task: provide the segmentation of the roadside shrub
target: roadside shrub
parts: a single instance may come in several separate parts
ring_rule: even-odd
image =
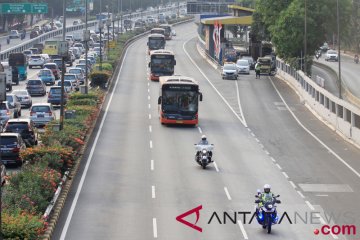
[[[102,70],[104,71],[108,71],[112,72],[113,71],[113,67],[111,63],[103,62],[102,65]],[[100,64],[97,63],[96,65],[95,63],[94,70],[99,71],[100,71]]]
[[[64,147],[54,145],[50,146],[45,146],[33,148],[29,148],[22,152],[21,153],[21,157],[27,161],[32,165],[40,164],[46,167],[53,169],[62,173],[64,173],[67,169],[72,167],[76,157],[74,153],[70,147]],[[77,142],[75,146],[81,146],[83,143],[81,139],[75,139],[71,141]],[[47,142],[52,143],[50,139],[46,139]],[[60,132],[55,132],[58,133]]]
[[[58,184],[61,180],[61,174],[55,170],[47,167],[43,167],[39,164],[35,165],[28,165],[23,167],[24,169],[16,174],[10,176],[9,181],[11,183],[4,188],[3,199],[3,207],[12,212],[18,209],[33,214],[40,214],[44,212],[53,196],[56,190]]]
[[[47,224],[41,217],[40,215],[34,215],[18,210],[13,212],[9,212],[5,210],[2,214],[2,232],[4,239],[39,239],[39,236],[43,234],[45,231]]]
[[[99,97],[99,93],[96,91],[89,91],[88,94],[83,94],[79,92],[74,93],[69,95],[69,99],[68,104],[71,104],[73,100],[84,99],[90,99],[97,100]]]
[[[105,86],[105,85],[110,77],[110,74],[106,72],[102,71],[104,72],[96,71],[98,72],[94,72],[90,75],[91,81],[91,86],[95,87],[98,86],[104,88]]]
[[[96,107],[94,106],[89,106],[85,105],[81,106],[69,105],[68,108],[68,110],[75,110],[76,112],[77,117],[79,115],[88,115],[96,111]]]
[[[82,99],[73,99],[70,103],[69,101],[69,106],[70,104],[73,105],[88,105],[92,106],[97,105],[97,101],[93,99],[88,99],[84,98]]]

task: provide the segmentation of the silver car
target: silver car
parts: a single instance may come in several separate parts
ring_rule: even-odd
[[[39,55],[31,55],[29,58],[29,60],[28,65],[30,69],[34,67],[38,67],[43,68],[44,64],[46,63],[44,59]]]
[[[30,109],[30,118],[34,123],[35,126],[43,126],[50,122],[54,120],[56,120],[55,112],[53,108],[52,104],[48,103],[36,103],[35,105],[34,103]]]
[[[0,124],[3,126],[9,119],[14,118],[14,110],[7,101],[4,101],[0,103]]]
[[[26,90],[14,90],[12,93],[17,96],[18,100],[19,100],[22,107],[24,106],[25,107],[30,108],[32,104],[32,99],[28,91]]]

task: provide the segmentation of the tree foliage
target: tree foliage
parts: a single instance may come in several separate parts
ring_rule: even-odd
[[[326,41],[332,38],[333,34],[337,34],[337,0],[274,0],[270,1],[266,0],[257,0],[256,5],[256,12],[254,15],[252,29],[254,35],[260,40],[271,40],[275,46],[277,54],[286,60],[300,57],[304,52],[305,40],[304,36],[305,30],[305,4],[306,4],[307,48],[307,55],[312,56],[317,49]],[[340,24],[340,33],[341,39],[346,39],[349,35],[349,25],[352,1],[350,0],[339,0]],[[356,21],[353,23],[357,23],[358,13],[356,13]],[[354,24],[354,28],[359,27],[359,25]]]

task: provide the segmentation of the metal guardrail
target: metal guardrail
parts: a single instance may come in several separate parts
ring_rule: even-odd
[[[5,61],[3,60],[8,59],[8,56],[12,53],[21,52],[32,47],[33,47],[34,44],[43,42],[43,41],[62,35],[63,31],[62,29],[58,29],[41,35],[35,38],[29,40],[23,43],[0,52],[0,61]],[[162,13],[175,10],[179,8],[176,6],[174,7],[167,7],[165,8],[142,12],[137,12],[129,14],[124,15],[122,19],[129,19],[142,17],[151,15],[159,13]],[[66,32],[71,32],[80,30],[85,28],[85,24],[80,24],[82,25],[71,26],[66,28]],[[98,22],[98,20],[88,21],[88,26],[90,27],[95,26]],[[184,5],[181,5],[180,8],[184,8]],[[114,19],[115,23],[117,20]]]
[[[278,70],[276,75],[279,77],[290,83],[296,90],[305,103],[310,107],[325,121],[331,125],[339,132],[360,146],[360,109],[356,106],[335,96],[320,86],[301,71],[296,70],[281,60],[277,60],[276,62]]]

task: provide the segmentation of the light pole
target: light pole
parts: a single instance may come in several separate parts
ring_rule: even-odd
[[[342,87],[341,70],[341,64],[340,47],[340,27],[339,20],[340,16],[339,13],[339,1],[337,0],[337,33],[338,51],[338,63],[339,81],[339,98],[342,99]]]
[[[61,130],[63,129],[64,115],[64,96],[65,92],[64,85],[64,77],[66,69],[65,62],[65,56],[63,56],[61,57],[62,61],[62,65],[61,80],[61,90],[60,109],[60,124],[59,129]],[[63,42],[65,42],[66,30],[66,0],[63,0],[63,32],[62,37]]]
[[[100,41],[100,65],[99,70],[102,71],[102,44],[103,46],[102,41],[102,32],[103,24],[102,19],[100,19],[99,24]]]
[[[109,40],[110,42],[109,35],[110,37],[109,29],[111,25],[111,20],[109,17],[106,22],[108,36],[107,37],[107,56],[109,56],[109,48],[110,50],[109,45]]]
[[[112,30],[113,42],[115,39],[115,31],[114,33],[115,26],[116,16],[115,18],[113,13],[112,22]]]
[[[90,39],[90,32],[88,29],[88,0],[85,0],[85,29],[84,34],[85,50],[85,58],[86,62],[85,75],[85,94],[88,94],[88,69],[87,65],[88,57],[88,42]]]
[[[304,24],[304,70],[306,76],[307,74],[307,65],[306,61],[307,49],[307,0],[305,0],[304,13],[305,13]]]

